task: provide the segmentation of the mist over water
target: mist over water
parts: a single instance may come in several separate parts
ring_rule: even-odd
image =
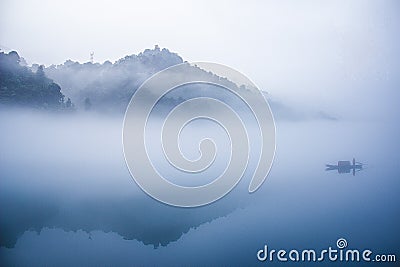
[[[400,2],[395,0],[375,1],[197,1],[75,1],[51,1],[1,0],[0,8],[0,266],[314,266],[398,266],[400,258],[400,156],[399,91],[400,79]],[[198,73],[226,86],[236,81],[215,70],[205,71],[189,64],[198,61],[218,62],[246,74],[262,92],[269,103],[276,121],[276,151],[274,163],[266,180],[256,192],[249,194],[248,189],[260,152],[259,134],[250,111],[235,98],[215,87],[203,85],[175,88],[159,101],[147,125],[146,143],[151,160],[161,174],[179,185],[196,186],[212,182],[228,165],[231,148],[225,128],[210,120],[194,120],[181,131],[179,147],[187,159],[194,160],[200,158],[199,141],[211,137],[219,150],[211,167],[202,173],[188,175],[171,166],[163,154],[160,129],[168,112],[185,100],[195,97],[212,97],[233,106],[245,123],[251,139],[248,166],[239,184],[228,194],[214,203],[196,208],[177,208],[160,203],[142,191],[131,176],[126,164],[123,151],[123,115],[132,96],[146,80],[159,71],[183,63],[188,67],[182,74]],[[258,262],[256,253],[266,245],[270,251],[337,248],[336,240],[346,238],[349,249],[370,249],[374,254],[396,254],[397,263],[305,262]],[[326,169],[326,165],[353,160],[363,163],[362,170],[346,173]],[[151,93],[140,100],[150,101]]]
[[[122,118],[118,116],[101,116],[94,114],[52,114],[22,110],[2,110],[0,114],[1,130],[0,190],[1,262],[5,264],[78,266],[89,265],[186,265],[195,263],[199,265],[240,265],[257,263],[256,252],[266,244],[273,248],[299,249],[332,247],[340,236],[346,238],[350,246],[361,249],[369,248],[376,252],[400,254],[398,249],[400,215],[397,208],[400,198],[396,191],[400,184],[397,166],[399,162],[398,126],[382,122],[360,122],[315,120],[293,122],[277,121],[277,148],[275,161],[269,177],[257,192],[248,195],[249,175],[245,175],[237,187],[224,198],[210,205],[193,209],[176,208],[159,203],[140,190],[131,177],[125,165],[122,149]],[[365,164],[365,169],[353,175],[325,171],[325,163],[335,164],[338,160],[350,160],[354,157]],[[198,122],[185,131],[211,131],[213,126]],[[196,146],[188,144],[188,157]],[[219,172],[218,167],[210,173]]]

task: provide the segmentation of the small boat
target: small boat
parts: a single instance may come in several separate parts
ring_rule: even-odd
[[[326,171],[334,170],[338,170],[338,173],[350,173],[352,170],[353,176],[355,176],[355,172],[358,171],[362,170],[363,166],[363,164],[355,161],[355,158],[353,158],[352,162],[348,161],[338,161],[337,165],[326,164]]]

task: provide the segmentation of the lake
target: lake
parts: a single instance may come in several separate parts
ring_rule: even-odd
[[[147,195],[134,183],[125,164],[122,148],[122,118],[89,114],[53,115],[34,112],[2,110],[0,114],[0,246],[1,265],[34,266],[142,266],[146,265],[179,266],[222,266],[272,265],[257,260],[257,252],[266,245],[273,250],[310,249],[320,250],[335,246],[338,238],[346,238],[349,248],[362,250],[368,249],[381,254],[395,254],[400,260],[400,193],[400,158],[399,127],[391,122],[369,121],[332,121],[318,120],[296,121],[277,121],[276,126],[276,155],[270,174],[259,190],[249,195],[247,190],[250,180],[249,174],[226,196],[212,204],[197,208],[179,208],[160,203]],[[365,165],[357,174],[325,171],[325,164],[335,164],[340,160],[352,160],[353,156]],[[323,262],[328,266],[363,266],[363,263]],[[321,266],[321,263],[307,263],[307,266]],[[275,262],[274,266],[295,264]]]

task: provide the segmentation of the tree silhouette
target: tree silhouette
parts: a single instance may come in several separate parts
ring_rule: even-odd
[[[86,97],[84,101],[85,110],[88,111],[90,110],[92,105],[90,99],[91,98]]]
[[[68,98],[66,102],[66,105],[65,105],[67,109],[71,108],[72,107],[72,103],[70,98]]]

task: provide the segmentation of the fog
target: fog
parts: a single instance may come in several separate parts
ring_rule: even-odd
[[[2,207],[1,226],[2,246],[14,246],[17,238],[26,230],[33,229],[39,231],[44,227],[60,227],[67,230],[77,230],[82,229],[88,232],[99,229],[118,232],[125,238],[138,240],[155,246],[164,245],[176,240],[191,228],[225,215],[238,207],[237,202],[221,204],[205,210],[187,210],[175,208],[165,208],[165,205],[155,201],[142,192],[132,179],[126,167],[122,151],[122,120],[118,117],[105,118],[94,115],[58,115],[14,110],[5,112],[3,109],[1,114],[2,132],[1,188]],[[153,209],[148,218],[143,211],[147,209]],[[166,224],[167,219],[172,221]]]
[[[246,74],[262,89],[290,106],[307,107],[312,106],[317,110],[322,110],[335,117],[356,119],[365,118],[378,120],[387,118],[398,112],[396,101],[400,97],[397,89],[399,82],[399,21],[398,12],[400,7],[398,1],[333,1],[322,3],[315,1],[296,3],[289,1],[250,1],[245,4],[240,2],[188,1],[149,2],[143,1],[84,1],[41,1],[40,5],[33,1],[2,1],[0,10],[0,37],[2,49],[16,49],[30,64],[35,63],[50,65],[63,63],[67,59],[88,62],[91,51],[95,52],[94,61],[101,63],[108,59],[113,62],[127,55],[138,53],[157,44],[179,54],[185,60],[218,62],[232,67]]]
[[[400,133],[397,126],[381,122],[311,121],[277,121],[277,151],[274,166],[265,183],[256,193],[248,194],[247,189],[250,177],[246,175],[237,187],[224,198],[211,205],[192,209],[176,208],[159,203],[142,192],[132,179],[125,165],[122,150],[122,119],[118,116],[101,116],[91,113],[60,114],[4,109],[0,113],[1,129],[0,193],[1,257],[3,264],[38,265],[48,264],[61,265],[103,265],[156,264],[171,265],[196,263],[200,265],[256,263],[255,253],[266,243],[274,247],[319,248],[334,244],[339,234],[345,236],[352,246],[390,252],[400,253],[395,241],[400,238],[398,228],[400,217],[396,207],[399,200],[396,189],[399,185],[397,165],[399,159],[397,138]],[[325,164],[353,157],[367,165],[355,175],[324,171]],[[204,131],[212,134],[220,145],[218,130],[206,124],[196,123],[186,130],[189,135]],[[185,154],[192,157],[196,146],[188,146]],[[218,172],[218,167],[210,173]]]
[[[259,264],[255,253],[265,245],[275,249],[301,249],[334,247],[338,238],[346,238],[350,248],[370,249],[377,253],[400,255],[399,170],[399,137],[400,31],[399,2],[395,1],[279,1],[122,1],[49,1],[5,0],[0,2],[0,50],[7,52],[16,50],[23,60],[14,54],[11,71],[3,64],[1,95],[0,120],[0,265],[9,266],[102,266],[153,265],[246,266]],[[248,188],[259,156],[260,138],[249,110],[236,100],[222,96],[215,87],[194,86],[171,91],[168,98],[161,100],[147,126],[150,134],[146,137],[153,163],[176,184],[193,186],[210,182],[229,164],[229,139],[223,128],[209,121],[197,120],[181,131],[182,153],[190,160],[200,157],[199,141],[210,136],[220,149],[211,167],[191,180],[168,164],[159,141],[163,117],[176,105],[195,96],[211,96],[233,105],[243,120],[252,140],[248,165],[238,185],[223,198],[210,205],[189,209],[173,207],[159,202],[147,195],[132,178],[124,159],[122,137],[124,112],[133,93],[150,76],[163,69],[185,61],[192,62],[217,62],[240,71],[256,84],[270,104],[276,122],[276,155],[271,171],[258,191],[249,195]],[[363,168],[353,174],[325,170],[325,165],[353,159],[363,163]],[[24,102],[13,101],[14,92],[27,103],[35,96],[39,100],[35,108],[7,105]],[[59,85],[55,99],[40,93],[40,87],[52,92],[53,81]],[[317,265],[340,266],[340,262],[324,262]],[[45,64],[45,68],[38,72],[38,64]],[[55,103],[53,109],[49,109],[49,99]],[[89,57],[94,52],[93,63]]]

